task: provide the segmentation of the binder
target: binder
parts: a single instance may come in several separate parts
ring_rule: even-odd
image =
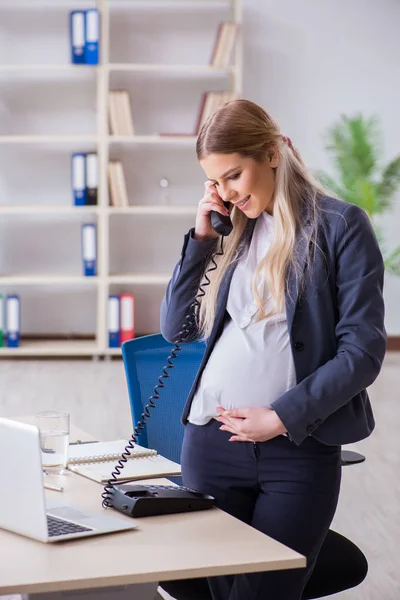
[[[121,314],[120,321],[120,338],[121,344],[126,341],[135,338],[134,315],[135,306],[134,298],[134,294],[121,294],[120,299],[120,310]]]
[[[71,56],[71,62],[74,64],[85,64],[85,11],[82,10],[70,11],[70,34]]]
[[[87,153],[86,156],[86,205],[97,205],[98,189],[98,157],[96,153]]]
[[[82,254],[83,272],[84,276],[96,276],[97,270],[96,224],[92,223],[90,224],[82,224]]]
[[[120,299],[118,295],[110,295],[108,301],[108,321],[109,343],[109,348],[118,348],[120,345]]]
[[[82,153],[73,153],[71,161],[71,184],[72,188],[74,205],[77,206],[82,206],[86,205],[86,155]]]
[[[99,64],[99,32],[100,28],[99,17],[99,13],[98,9],[89,9],[85,11],[85,42],[84,53],[85,63],[91,65],[95,65]]]
[[[20,343],[20,299],[18,295],[7,295],[6,302],[6,321],[7,343],[7,347],[19,347]]]
[[[2,294],[0,294],[0,347],[4,347],[4,299]]]

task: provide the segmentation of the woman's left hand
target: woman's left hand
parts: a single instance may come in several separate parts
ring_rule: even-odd
[[[287,431],[285,427],[275,411],[269,408],[261,407],[256,407],[238,408],[227,410],[219,406],[217,409],[219,416],[215,419],[222,423],[221,430],[234,434],[228,441],[263,442],[283,434]]]

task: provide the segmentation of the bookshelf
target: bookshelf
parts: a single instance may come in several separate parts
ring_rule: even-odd
[[[0,348],[0,357],[91,357],[120,356],[121,350],[108,347],[107,302],[109,294],[134,293],[136,302],[136,334],[143,335],[159,331],[159,306],[181,248],[184,233],[193,225],[198,202],[204,189],[204,176],[196,162],[194,130],[203,92],[224,90],[242,94],[242,42],[239,30],[231,64],[228,68],[210,67],[209,62],[219,23],[223,21],[242,23],[242,0],[60,0],[56,3],[45,0],[3,0],[0,10],[0,38],[5,31],[4,49],[0,44],[0,240],[2,246],[0,262],[0,294],[18,293],[21,298],[21,344],[19,348]],[[100,64],[95,66],[69,64],[68,11],[98,7],[101,19]],[[74,152],[97,152],[99,163],[98,202],[96,206],[73,207],[70,179],[70,158]],[[135,130],[135,136],[110,136],[108,118],[108,91],[121,88],[129,91]],[[87,222],[97,223],[97,277],[83,277],[81,262],[80,227]],[[128,188],[129,207],[110,207],[107,168],[110,160],[121,160]],[[163,177],[171,183],[167,202],[159,183]],[[181,132],[182,136],[161,134]]]

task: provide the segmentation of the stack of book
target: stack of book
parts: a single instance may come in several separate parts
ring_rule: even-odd
[[[238,31],[238,24],[234,22],[223,22],[219,26],[210,62],[210,65],[219,68],[226,68],[230,66],[231,58]]]
[[[126,136],[134,136],[134,128],[129,95],[126,90],[109,90],[109,122],[111,135]]]
[[[99,17],[99,11],[96,9],[90,9],[86,10],[78,10],[70,12],[70,32],[71,62],[74,64],[80,64],[97,65],[99,62],[99,34],[100,30]]]
[[[109,342],[109,347],[114,348],[112,347],[118,348],[122,343],[135,337],[135,300],[134,295],[125,293],[120,295],[110,295],[108,301],[108,320]]]
[[[98,158],[96,153],[73,153],[71,161],[71,179],[73,202],[75,206],[97,205],[98,189]]]
[[[20,343],[20,297],[15,294],[9,294],[4,298],[2,294],[0,294],[0,347],[2,347],[6,344],[8,348],[19,347]]]
[[[125,207],[129,206],[127,191],[122,163],[119,161],[110,161],[108,167],[109,194],[110,196],[110,205],[117,207]]]

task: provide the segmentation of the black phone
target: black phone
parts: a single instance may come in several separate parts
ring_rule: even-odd
[[[210,216],[211,214],[211,224],[213,229],[219,234],[225,237],[229,236],[233,229],[233,225],[230,216],[226,216],[216,211],[211,211]],[[223,201],[224,206],[229,209],[231,203]],[[218,195],[215,186],[213,186],[217,195]]]
[[[157,515],[161,515],[209,509],[214,506],[215,500],[213,497],[182,486],[156,485],[137,485],[123,484],[111,490],[113,506],[115,509],[131,517],[143,517]]]
[[[233,225],[230,216],[226,216],[216,211],[211,211],[210,216],[211,214],[211,224],[214,230],[221,235],[225,237],[229,236],[233,229]],[[230,203],[229,202],[224,202],[224,205],[229,209]]]

